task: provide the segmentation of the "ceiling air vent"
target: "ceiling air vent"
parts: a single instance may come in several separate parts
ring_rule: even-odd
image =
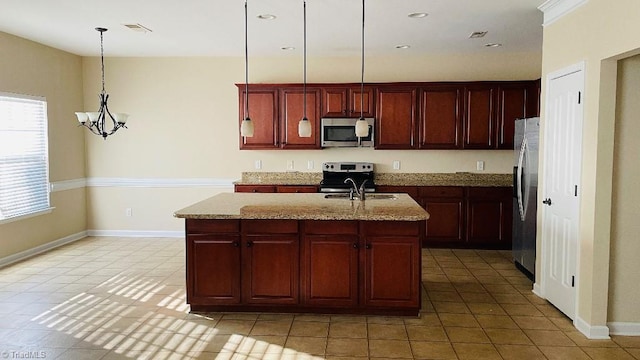
[[[138,23],[134,24],[122,24],[126,27],[134,31],[139,32],[147,33],[148,32],[152,32],[152,30]]]
[[[477,32],[473,32],[469,37],[470,38],[481,38],[485,36],[488,32],[489,31],[475,31]]]

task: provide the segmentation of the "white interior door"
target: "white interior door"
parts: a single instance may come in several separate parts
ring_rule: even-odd
[[[569,317],[574,319],[576,310],[576,300],[578,244],[580,180],[582,152],[582,140],[584,69],[577,67],[548,79],[548,94],[546,104],[546,111],[544,149],[545,154],[544,173],[544,194],[538,198],[543,212],[542,233],[542,270],[544,295],[548,300]]]

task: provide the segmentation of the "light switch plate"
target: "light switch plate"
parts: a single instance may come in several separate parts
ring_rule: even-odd
[[[260,169],[262,168],[262,164],[261,160],[256,160],[254,164],[255,169],[259,170]]]
[[[484,161],[477,161],[476,168],[479,171],[483,171],[484,169]]]
[[[307,169],[312,170],[314,167],[314,161],[312,160],[308,160],[307,165]]]
[[[401,161],[396,160],[394,161],[393,162],[393,169],[395,170],[399,170],[401,165],[400,162]]]
[[[294,170],[294,161],[292,160],[287,160],[287,170]]]

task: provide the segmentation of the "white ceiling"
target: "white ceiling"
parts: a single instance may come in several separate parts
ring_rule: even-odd
[[[244,56],[244,0],[0,0],[0,31],[12,34],[83,56],[99,56],[99,34],[93,29],[98,26],[109,28],[104,37],[105,56]],[[543,15],[537,8],[545,0],[366,0],[366,53],[377,55],[434,53],[515,52],[541,52]],[[300,55],[302,48],[302,0],[248,0],[249,16],[249,56],[267,56]],[[308,36],[308,55],[351,56],[360,54],[361,0],[307,0]],[[138,23],[150,29],[149,33],[134,32],[122,25]],[[489,31],[483,39],[468,39],[473,31]],[[274,20],[258,20],[258,14],[272,14],[278,17]],[[406,15],[415,12],[427,12],[426,18],[410,18]],[[485,43],[502,43],[502,48],[486,48]],[[411,44],[411,49],[398,50],[395,45]],[[294,46],[296,50],[282,51],[283,46]]]

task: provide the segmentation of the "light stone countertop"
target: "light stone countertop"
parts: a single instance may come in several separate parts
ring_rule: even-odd
[[[422,221],[429,218],[429,214],[418,204],[406,194],[395,194],[395,199],[370,199],[365,201],[342,199],[326,199],[324,194],[318,193],[294,194],[276,193],[272,194],[256,193],[222,193],[175,212],[174,216],[179,218],[194,219],[282,219],[305,220],[354,220],[377,221]]]
[[[512,174],[493,174],[462,172],[456,173],[375,173],[375,185],[405,186],[467,186],[490,187],[512,187]],[[322,178],[322,173],[318,172],[242,172],[242,179],[235,182],[233,184],[244,185],[319,185]]]

